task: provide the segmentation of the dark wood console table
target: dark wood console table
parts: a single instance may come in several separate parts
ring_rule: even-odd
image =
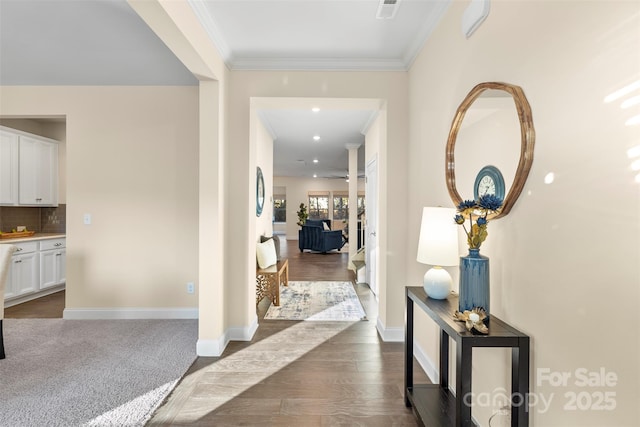
[[[453,295],[445,300],[435,300],[427,297],[423,287],[406,287],[405,363],[405,405],[412,408],[419,422],[425,426],[474,426],[471,416],[471,406],[465,403],[463,397],[471,393],[472,377],[471,379],[472,351],[473,347],[512,347],[512,369],[511,394],[512,398],[511,423],[512,427],[525,427],[529,426],[528,409],[525,397],[529,392],[529,357],[530,346],[529,337],[493,315],[490,318],[488,336],[467,331],[463,323],[453,320],[453,314],[458,307],[458,297]],[[418,305],[441,328],[439,360],[440,384],[413,385],[413,338],[414,304]],[[456,341],[456,373],[455,396],[449,391],[449,337]]]

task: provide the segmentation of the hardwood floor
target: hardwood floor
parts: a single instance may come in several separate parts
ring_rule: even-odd
[[[6,318],[62,318],[65,305],[65,291],[63,290],[34,300],[6,308],[4,316]]]
[[[269,320],[262,319],[271,302],[265,298],[258,307],[259,328],[251,342],[230,342],[221,357],[199,357],[166,401],[156,412],[148,424],[154,426],[355,426],[417,426],[410,409],[405,408],[403,397],[403,343],[383,343],[376,332],[377,307],[376,300],[366,285],[354,285],[367,313],[368,321],[352,322],[304,322]],[[282,256],[289,259],[289,280],[328,280],[353,281],[355,275],[347,269],[348,253],[299,253],[296,241],[283,241],[281,245]],[[61,317],[64,306],[64,291],[50,296],[6,309],[4,317]],[[415,381],[423,383],[429,381],[419,365],[414,362]]]
[[[197,426],[417,426],[413,413],[405,407],[403,397],[403,343],[382,343],[375,328],[377,309],[375,298],[366,285],[354,285],[370,320],[357,322],[304,322],[269,320],[263,318],[270,304],[265,298],[258,307],[259,328],[251,342],[230,342],[221,357],[199,357],[164,404],[155,413],[148,425]],[[348,255],[344,253],[315,254],[298,252],[296,241],[282,241],[282,256],[289,258],[289,280],[328,280],[353,281],[354,274],[346,269]],[[422,369],[414,362],[415,382],[429,382]]]

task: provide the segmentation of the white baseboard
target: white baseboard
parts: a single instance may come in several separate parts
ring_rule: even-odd
[[[224,335],[216,340],[212,340],[198,339],[196,346],[196,352],[197,356],[206,357],[216,357],[221,356],[228,343],[228,341]]]
[[[250,326],[244,327],[231,327],[227,329],[226,333],[229,341],[251,341],[254,335],[258,328],[258,319],[256,315]]]
[[[199,316],[198,308],[64,308],[63,315],[63,319],[86,320],[109,319],[197,319]]]
[[[439,383],[439,369],[424,351],[418,343],[414,339],[414,356],[433,384]]]
[[[440,380],[439,375],[439,367],[431,360],[418,343],[414,339],[414,355],[419,364],[422,368],[433,384],[438,384]],[[450,383],[448,388],[454,397],[456,393],[455,388],[455,384]],[[472,417],[472,418],[478,426],[483,425],[480,423]]]
[[[376,326],[378,333],[384,342],[404,342],[405,334],[404,327],[386,328],[378,317],[376,324]]]
[[[436,366],[426,353],[414,339],[414,356],[431,381],[435,384],[439,382],[439,374],[438,369]],[[378,318],[376,326],[377,330],[383,341],[388,342],[404,342],[405,338],[405,333],[404,328],[386,328]]]
[[[224,350],[230,341],[250,341],[253,337],[258,327],[257,316],[253,320],[252,324],[247,327],[229,327],[222,336],[215,340],[198,339],[196,351],[198,356],[211,357],[217,357],[221,356]]]

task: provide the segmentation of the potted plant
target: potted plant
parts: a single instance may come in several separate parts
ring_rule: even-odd
[[[301,203],[297,212],[298,220],[297,224],[301,227],[304,225],[308,217],[307,209],[304,203]]]

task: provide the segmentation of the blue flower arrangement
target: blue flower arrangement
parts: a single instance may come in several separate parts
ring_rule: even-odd
[[[470,249],[479,249],[481,245],[486,239],[488,235],[487,229],[488,221],[488,215],[499,211],[503,203],[502,199],[494,195],[485,194],[476,201],[472,200],[463,200],[457,207],[458,214],[453,218],[457,224],[462,225],[467,236],[467,242]],[[465,225],[466,218],[469,218],[469,231]]]

